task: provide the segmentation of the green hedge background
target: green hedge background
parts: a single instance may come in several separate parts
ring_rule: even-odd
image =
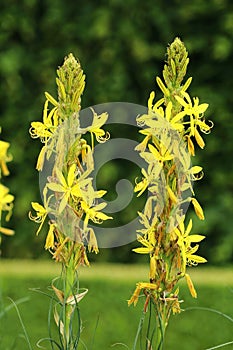
[[[206,137],[206,148],[197,152],[195,163],[203,165],[205,174],[204,179],[196,184],[196,193],[205,210],[206,218],[205,222],[195,221],[194,231],[208,236],[202,246],[201,253],[213,264],[232,263],[233,253],[232,219],[233,215],[233,167],[232,162],[233,144],[232,140],[233,122],[232,114],[233,108],[233,2],[229,0],[194,0],[190,2],[179,0],[148,0],[143,2],[136,0],[89,1],[35,0],[1,0],[0,10],[0,124],[3,128],[1,138],[11,142],[11,149],[14,159],[9,166],[12,175],[4,181],[16,198],[11,225],[16,231],[16,235],[3,240],[2,255],[6,257],[18,257],[33,258],[49,256],[43,251],[44,233],[35,238],[36,225],[27,218],[31,201],[40,201],[38,181],[38,174],[35,169],[36,158],[40,148],[40,141],[31,140],[28,131],[31,121],[41,119],[45,90],[56,95],[55,76],[56,68],[62,64],[64,56],[72,52],[78,57],[87,76],[87,83],[82,102],[83,108],[100,103],[122,101],[146,105],[150,91],[155,89],[155,75],[161,75],[167,45],[177,36],[181,37],[189,51],[190,61],[188,76],[194,77],[190,92],[192,96],[199,96],[202,102],[210,103],[207,117],[214,122],[215,126],[211,134]],[[96,260],[133,261],[142,257],[131,253],[131,244],[123,247],[109,250],[103,250]],[[107,173],[110,179],[114,179],[113,173],[120,176],[120,170],[110,164]]]

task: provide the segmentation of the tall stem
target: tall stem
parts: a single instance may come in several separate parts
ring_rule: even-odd
[[[75,269],[74,264],[73,254],[72,253],[68,264],[63,266],[63,272],[64,294],[64,309],[63,313],[64,329],[64,336],[65,348],[66,350],[70,350],[72,345],[72,324],[73,314],[75,307],[67,302],[69,297],[75,294],[74,290],[75,286],[76,278],[76,273]]]
[[[157,305],[154,304],[155,309],[156,313],[157,325],[157,336],[155,339],[155,350],[161,350],[163,349],[165,334],[167,321],[166,318],[166,305],[164,305],[160,304],[162,310],[160,310],[160,306],[158,309]],[[152,348],[154,349],[153,345],[152,347]]]

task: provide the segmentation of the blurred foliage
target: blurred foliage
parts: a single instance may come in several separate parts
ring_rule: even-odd
[[[31,140],[28,131],[31,121],[40,120],[44,99],[43,91],[48,91],[56,95],[55,70],[63,61],[64,56],[71,52],[78,57],[87,76],[87,84],[82,101],[82,108],[105,102],[123,101],[146,105],[150,91],[155,89],[155,76],[160,75],[167,46],[176,36],[180,36],[188,49],[190,58],[189,75],[194,77],[190,93],[194,96],[199,96],[202,102],[209,103],[208,117],[213,120],[215,127],[211,135],[206,138],[207,145],[204,151],[199,151],[194,161],[204,166],[205,178],[196,185],[197,197],[205,208],[206,219],[204,223],[195,220],[195,231],[208,235],[203,250],[200,254],[206,256],[211,263],[224,263],[232,261],[233,233],[232,235],[233,199],[232,126],[233,94],[232,66],[233,44],[233,3],[229,0],[211,0],[207,2],[196,0],[189,2],[178,0],[158,1],[118,0],[93,2],[81,0],[64,2],[60,0],[2,0],[0,15],[0,116],[3,129],[2,138],[10,141],[14,160],[10,165],[11,176],[8,180],[12,193],[16,195],[14,214],[12,221],[17,234],[3,242],[3,255],[10,257],[38,257],[42,255],[44,240],[43,233],[38,237],[34,237],[35,225],[27,219],[31,201],[39,200],[38,174],[34,168],[40,145],[39,141]],[[110,250],[103,249],[97,259],[135,261],[137,255],[130,252],[132,245]],[[105,170],[106,187],[114,176],[121,176],[121,168],[109,163],[107,174]]]

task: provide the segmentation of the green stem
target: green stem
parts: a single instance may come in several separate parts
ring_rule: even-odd
[[[63,313],[64,329],[64,334],[65,350],[69,350],[72,343],[72,322],[73,318],[74,306],[72,305],[67,304],[67,300],[70,296],[74,294],[74,287],[76,276],[76,272],[74,266],[73,258],[73,254],[72,254],[69,261],[68,265],[64,266],[64,273],[63,277],[64,281],[64,309]]]
[[[139,321],[138,327],[136,335],[133,346],[132,350],[136,350],[136,347],[138,342],[139,336],[140,336],[142,331],[145,318],[145,314],[144,311]]]
[[[154,303],[156,315],[157,323],[157,335],[155,343],[155,350],[163,350],[164,341],[166,328],[167,321],[166,316],[167,315],[166,310],[166,305],[164,304],[159,304],[159,306],[158,306]],[[162,313],[160,310],[160,305],[162,308]],[[154,350],[154,347],[153,348]]]

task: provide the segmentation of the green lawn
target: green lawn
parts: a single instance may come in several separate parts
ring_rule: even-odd
[[[139,304],[136,308],[127,306],[126,300],[130,297],[137,281],[147,280],[147,267],[134,265],[93,264],[92,268],[85,268],[80,273],[80,287],[89,289],[88,295],[80,302],[81,315],[83,323],[82,339],[87,346],[88,350],[127,349],[121,345],[112,347],[116,343],[124,343],[131,349],[136,332],[139,318],[141,314],[142,304]],[[233,317],[233,268],[218,269],[197,267],[193,268],[190,272],[198,292],[198,299],[192,299],[185,284],[181,284],[180,295],[185,301],[181,306],[187,310],[178,315],[172,317],[167,332],[165,350],[203,350],[225,342],[233,341],[233,322],[212,311],[199,309],[187,309],[193,307],[200,307],[214,309]],[[32,349],[37,349],[36,342],[41,338],[48,336],[47,323],[47,315],[49,304],[49,298],[29,289],[33,288],[40,288],[45,292],[53,278],[59,274],[59,266],[51,261],[4,261],[0,261],[0,284],[2,292],[2,301],[6,307],[10,304],[9,297],[16,301],[18,298],[29,297],[27,301],[18,306],[32,345]],[[0,350],[28,350],[27,345],[22,335],[22,329],[15,309],[11,309],[0,321]],[[233,345],[223,347],[223,349],[233,349]],[[42,343],[46,349],[50,349],[48,344]],[[79,350],[86,349],[82,345]],[[93,342],[93,333],[96,334]]]

